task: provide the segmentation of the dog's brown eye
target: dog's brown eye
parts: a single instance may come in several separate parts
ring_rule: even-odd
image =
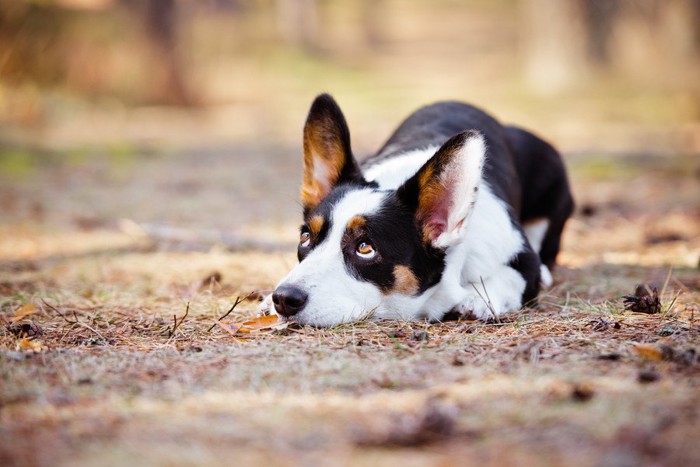
[[[310,233],[308,232],[302,232],[300,236],[300,246],[303,247],[308,247],[310,244],[311,239],[310,237]]]
[[[367,242],[363,241],[358,244],[356,250],[356,254],[361,257],[367,259],[373,258],[375,256],[376,252],[371,244]]]

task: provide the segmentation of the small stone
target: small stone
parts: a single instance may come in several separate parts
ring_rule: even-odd
[[[464,360],[458,355],[456,355],[453,357],[452,364],[454,366],[464,366],[465,364]]]
[[[413,341],[426,342],[429,340],[429,334],[427,331],[423,330],[417,330],[416,332],[415,330],[411,338]]]
[[[597,357],[600,360],[614,361],[618,361],[621,360],[622,356],[620,353],[610,353],[608,354],[602,354]]]
[[[637,379],[639,383],[646,384],[658,381],[660,379],[660,375],[657,373],[653,371],[643,371],[638,374],[638,378]]]
[[[593,398],[594,394],[593,389],[586,385],[575,385],[572,390],[571,395],[572,399],[577,402],[586,402]]]

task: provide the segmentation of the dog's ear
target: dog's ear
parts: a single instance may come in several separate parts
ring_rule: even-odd
[[[405,204],[415,210],[415,217],[425,243],[442,250],[459,242],[464,231],[476,200],[481,179],[486,149],[483,136],[475,131],[465,131],[449,139],[421,169],[398,189],[397,194]]]
[[[303,147],[304,153],[304,168],[301,192],[301,199],[305,215],[312,211],[333,188],[342,183],[363,180],[359,167],[352,154],[350,143],[350,136],[346,121],[339,107],[333,98],[327,94],[321,94],[314,101],[309,112],[304,129]]]

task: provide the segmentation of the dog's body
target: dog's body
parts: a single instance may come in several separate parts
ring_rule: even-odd
[[[469,314],[483,320],[518,309],[536,298],[541,283],[551,285],[549,269],[554,265],[564,224],[574,207],[561,157],[550,145],[522,129],[504,126],[477,108],[457,102],[443,102],[421,108],[403,122],[379,152],[358,165],[351,153],[349,132],[341,111],[331,96],[321,95],[313,102],[304,130],[304,173],[301,193],[304,217],[298,253],[300,264],[283,279],[272,295],[271,311],[300,323],[327,326],[369,317],[441,320]]]

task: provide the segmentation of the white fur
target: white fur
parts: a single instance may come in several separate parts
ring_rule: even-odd
[[[528,222],[523,225],[523,229],[530,245],[537,254],[541,251],[543,241],[549,227],[549,220],[545,218],[540,218]],[[553,282],[553,278],[549,270],[546,265],[542,264],[540,267],[540,283],[543,288],[548,288],[552,286]]]
[[[434,155],[438,148],[436,145],[423,149],[412,151],[381,161],[367,168],[364,173],[365,180],[377,182],[382,189],[390,189],[394,190],[400,187],[405,181],[416,173],[420,167],[424,164]]]
[[[445,270],[441,282],[434,287],[434,292],[442,301],[453,302],[451,308],[455,307],[464,312],[470,311],[478,318],[486,318],[519,309],[525,282],[522,276],[508,265],[509,261],[523,249],[523,240],[520,234],[512,228],[506,205],[493,194],[488,184],[482,181],[480,185],[480,192],[471,216],[471,220],[464,233],[463,241],[447,250]],[[431,309],[436,315],[427,315],[432,319],[439,319],[446,310]]]
[[[540,283],[542,287],[546,289],[551,287],[554,281],[551,273],[549,269],[546,265],[542,264],[540,267]]]
[[[523,229],[533,250],[537,253],[541,252],[542,243],[549,227],[549,220],[545,218],[542,218],[527,222],[523,225]]]

